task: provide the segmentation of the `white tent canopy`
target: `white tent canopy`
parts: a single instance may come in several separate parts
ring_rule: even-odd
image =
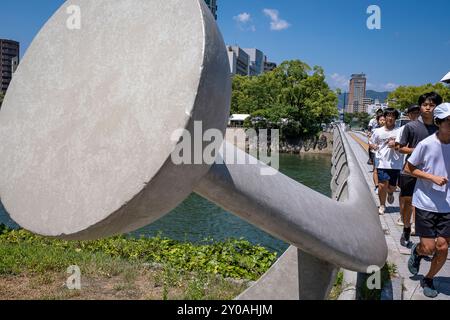
[[[230,121],[244,121],[252,115],[248,114],[232,114],[230,118]]]
[[[443,82],[450,83],[450,72],[445,75],[447,76],[443,76],[445,77],[441,80]]]

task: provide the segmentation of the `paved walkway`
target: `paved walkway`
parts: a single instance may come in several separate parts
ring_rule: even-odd
[[[387,207],[385,216],[380,216],[381,223],[386,235],[386,239],[389,249],[389,256],[388,261],[396,265],[399,276],[403,282],[403,300],[424,300],[429,299],[423,295],[420,285],[420,281],[429,269],[431,262],[422,261],[419,276],[412,277],[407,267],[407,263],[410,254],[410,250],[401,246],[399,241],[404,228],[396,224],[400,216],[399,210],[398,191],[395,195],[395,203]],[[367,138],[359,132],[348,132],[346,134],[350,145],[355,155],[364,174],[369,187],[372,191],[374,187],[372,175],[372,167],[367,164],[368,156],[366,148],[367,146]],[[450,260],[446,264],[437,276],[435,280],[436,289],[440,292],[439,296],[433,300],[450,300]],[[373,196],[378,206],[379,204],[378,197],[373,191]],[[412,237],[412,241],[419,242],[418,237]]]

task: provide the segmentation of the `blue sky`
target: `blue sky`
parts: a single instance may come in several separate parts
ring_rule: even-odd
[[[380,91],[394,88],[399,85],[416,85],[438,82],[450,69],[450,1],[445,0],[285,0],[219,0],[218,23],[227,44],[237,44],[243,47],[258,47],[273,61],[278,63],[291,59],[300,59],[311,65],[319,65],[324,68],[331,86],[347,89],[349,76],[353,73],[365,72],[368,77],[368,88]],[[14,39],[21,42],[23,53],[41,27],[64,0],[2,0],[2,8],[0,15],[0,37]],[[365,24],[369,16],[366,12],[369,5],[378,5],[381,10],[381,30],[369,30]]]

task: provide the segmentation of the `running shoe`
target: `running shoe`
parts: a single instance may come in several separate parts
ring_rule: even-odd
[[[439,294],[437,290],[435,289],[433,279],[425,278],[424,277],[421,281],[421,287],[423,288],[423,292],[426,297],[431,298],[436,298],[438,295]]]

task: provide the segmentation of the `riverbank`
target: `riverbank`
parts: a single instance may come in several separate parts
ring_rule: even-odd
[[[278,152],[282,154],[318,154],[331,155],[333,151],[333,134],[329,132],[322,132],[318,137],[306,138],[298,137],[289,139],[289,141],[280,142]],[[226,133],[226,141],[233,144],[242,150],[246,151],[258,149],[258,145],[250,143],[250,142],[246,134],[246,129],[240,128],[227,128]]]
[[[12,230],[0,225],[0,299],[134,299],[175,300],[179,299],[196,300],[231,300],[245,290],[249,284],[265,273],[276,260],[276,254],[260,246],[255,246],[244,240],[233,240],[195,245],[157,237],[137,239],[118,237],[94,241],[79,241],[71,242],[36,236],[24,230]],[[73,265],[79,266],[81,273],[81,290],[69,290],[65,284],[69,276],[67,268]]]

